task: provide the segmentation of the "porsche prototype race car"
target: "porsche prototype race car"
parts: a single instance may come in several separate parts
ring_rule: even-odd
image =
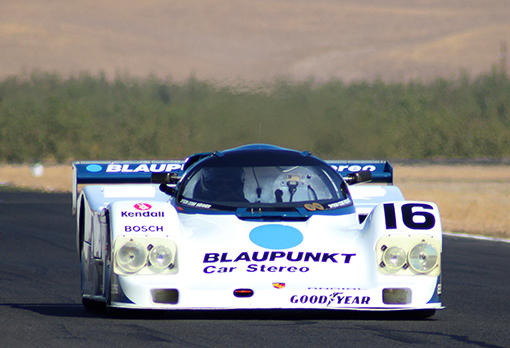
[[[441,268],[442,232],[439,211],[434,203],[405,200],[400,190],[393,185],[393,169],[387,161],[323,161],[310,154],[269,145],[255,144],[218,152],[195,154],[185,161],[109,162],[74,162],[73,209],[77,217],[77,246],[81,262],[81,293],[85,307],[102,302],[107,308],[172,310],[313,309],[382,311],[420,311],[430,316],[441,307]]]

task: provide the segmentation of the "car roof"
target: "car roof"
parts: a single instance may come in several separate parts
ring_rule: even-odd
[[[235,148],[206,154],[197,154],[193,156],[201,156],[195,161],[197,165],[204,166],[285,166],[303,165],[314,166],[326,164],[327,163],[317,158],[306,151],[302,152],[272,145],[262,144],[251,144]]]

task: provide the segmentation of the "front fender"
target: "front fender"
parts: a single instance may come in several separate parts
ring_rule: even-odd
[[[141,236],[168,237],[175,240],[180,237],[180,225],[178,215],[174,207],[167,202],[149,201],[119,201],[111,204],[109,208],[110,212],[112,240],[120,236]]]

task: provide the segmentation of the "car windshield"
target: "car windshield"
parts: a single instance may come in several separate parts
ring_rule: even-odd
[[[350,205],[350,198],[344,181],[327,164],[317,161],[321,165],[302,165],[280,166],[275,165],[239,166],[203,166],[195,171],[184,180],[182,189],[180,191],[180,200],[206,203],[212,206],[225,206],[234,208],[243,207],[265,207],[269,205],[273,207],[303,206],[305,204],[330,204],[336,202],[344,202],[344,205]]]

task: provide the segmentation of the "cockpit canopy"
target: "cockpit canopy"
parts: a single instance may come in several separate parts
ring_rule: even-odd
[[[314,207],[314,209],[326,210],[353,205],[347,187],[341,176],[337,173],[326,163],[307,153],[303,153],[271,146],[248,146],[217,153],[199,161],[186,172],[179,185],[177,195],[177,202],[194,202],[205,203],[208,207],[219,209],[235,209],[243,207],[254,208]]]

